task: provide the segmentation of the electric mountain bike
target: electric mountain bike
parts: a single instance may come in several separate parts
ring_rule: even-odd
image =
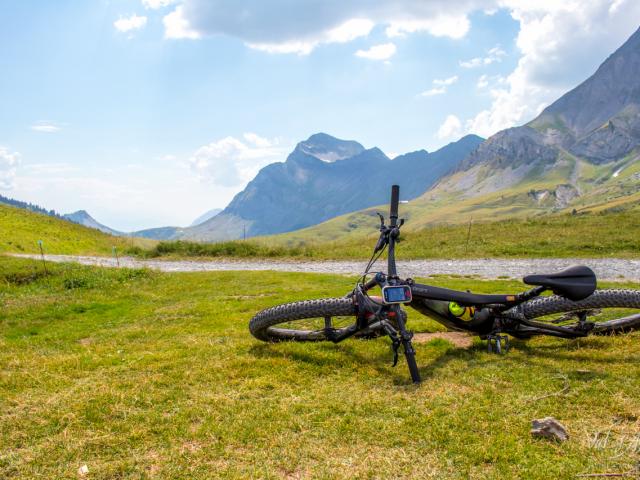
[[[411,340],[413,333],[407,329],[407,316],[401,305],[409,306],[441,323],[451,330],[470,332],[486,340],[490,352],[502,353],[509,348],[509,335],[519,339],[528,339],[534,336],[545,335],[571,339],[593,335],[603,335],[630,331],[640,327],[640,291],[625,289],[598,289],[595,273],[586,266],[575,266],[556,273],[524,276],[523,282],[534,287],[521,293],[498,295],[477,294],[421,284],[410,278],[404,279],[398,276],[395,259],[395,249],[404,220],[398,218],[399,187],[394,185],[391,192],[390,221],[388,227],[380,213],[380,235],[363,275],[351,292],[344,297],[301,301],[276,306],[259,312],[250,321],[249,328],[252,335],[260,340],[269,342],[292,341],[327,341],[337,343],[350,337],[373,338],[384,335],[391,339],[394,356],[393,366],[397,364],[400,346],[405,356],[412,380],[415,384],[421,381]],[[388,272],[372,272],[372,267],[387,248]],[[381,287],[381,296],[371,296],[370,291],[376,287]]]

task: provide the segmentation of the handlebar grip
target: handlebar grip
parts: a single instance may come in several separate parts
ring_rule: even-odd
[[[390,213],[391,227],[396,226],[397,222],[398,215],[399,197],[399,191],[400,187],[397,185],[392,185],[391,198]]]

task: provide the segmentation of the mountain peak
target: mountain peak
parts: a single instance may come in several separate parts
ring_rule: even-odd
[[[296,150],[324,161],[330,163],[357,155],[365,150],[361,144],[352,140],[343,140],[324,133],[317,133],[312,135],[305,141],[298,143]]]
[[[63,215],[63,218],[74,223],[99,230],[105,233],[118,236],[118,235],[122,235],[122,232],[112,229],[98,222],[85,210],[78,210],[78,211],[68,214]]]
[[[640,78],[637,74],[640,70],[640,29],[638,29],[626,42],[604,61],[593,75],[550,105],[537,118],[528,124],[542,132],[550,131],[553,135],[547,135],[549,141],[560,144],[566,148],[572,143],[606,124],[613,117],[630,105],[640,103]]]

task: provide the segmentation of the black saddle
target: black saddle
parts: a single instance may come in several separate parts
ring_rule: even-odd
[[[529,285],[545,286],[556,294],[567,298],[573,301],[581,300],[591,295],[595,290],[597,286],[596,276],[592,270],[586,266],[574,266],[554,274],[550,274],[528,275],[523,278],[523,282]]]

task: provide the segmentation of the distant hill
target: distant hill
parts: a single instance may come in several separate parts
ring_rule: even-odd
[[[103,232],[111,235],[118,236],[125,235],[123,232],[117,231],[110,228],[98,222],[92,217],[84,210],[80,210],[73,213],[63,215],[62,218],[70,221],[87,227],[96,229]]]

